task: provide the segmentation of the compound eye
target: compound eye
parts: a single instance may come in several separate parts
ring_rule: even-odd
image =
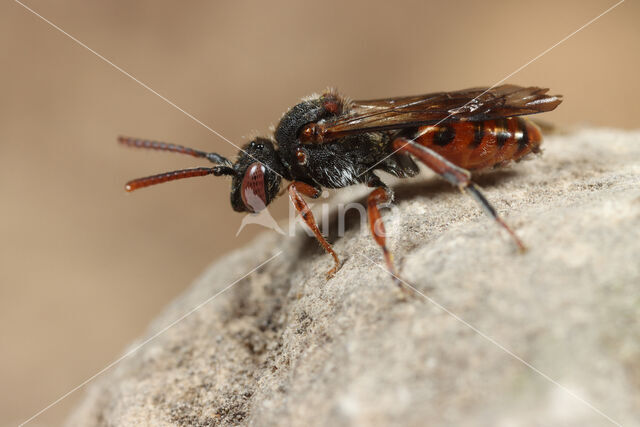
[[[265,208],[267,204],[265,185],[265,167],[259,162],[253,162],[247,169],[243,178],[241,186],[241,197],[247,211],[254,213],[259,212]]]

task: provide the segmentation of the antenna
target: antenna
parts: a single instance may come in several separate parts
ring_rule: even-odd
[[[172,171],[136,179],[127,182],[124,189],[129,192],[142,188],[162,183],[180,179],[187,178],[210,175],[212,174],[217,176],[224,175],[233,175],[233,169],[225,166],[218,166],[220,167],[208,168],[201,167]]]
[[[142,139],[122,136],[118,136],[118,143],[132,147],[150,149],[161,151],[166,151],[184,154],[199,158],[205,158],[218,165],[231,166],[232,164],[228,159],[216,153],[209,153],[175,144]]]

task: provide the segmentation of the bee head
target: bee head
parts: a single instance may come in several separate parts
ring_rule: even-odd
[[[221,176],[228,175],[232,177],[230,201],[234,211],[256,213],[262,210],[278,195],[282,179],[285,172],[275,147],[271,140],[264,138],[256,138],[241,149],[235,164],[216,153],[209,153],[173,144],[127,137],[120,137],[119,142],[125,145],[141,148],[175,152],[201,158],[205,158],[214,163],[215,167],[200,167],[173,171],[136,179],[127,182],[125,189],[131,191],[157,184],[184,178],[209,175]]]
[[[231,204],[234,211],[256,213],[262,210],[278,195],[284,173],[284,169],[279,159],[277,151],[271,140],[264,138],[256,138],[242,148],[234,165],[231,188]]]

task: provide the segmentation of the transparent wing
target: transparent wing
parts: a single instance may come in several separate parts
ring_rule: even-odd
[[[503,85],[492,88],[473,88],[450,92],[441,92],[415,96],[370,100],[354,101],[350,104],[348,113],[321,121],[317,124],[322,141],[328,141],[351,134],[374,131],[397,129],[457,121],[479,121],[544,112],[554,110],[562,101],[561,95],[547,95],[549,89],[536,87],[522,87],[514,85]]]

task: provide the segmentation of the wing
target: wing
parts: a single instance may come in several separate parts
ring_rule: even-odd
[[[328,141],[351,134],[375,131],[389,130],[459,121],[479,121],[551,111],[561,103],[561,95],[547,95],[548,89],[535,87],[523,87],[512,85],[504,85],[491,88],[474,88],[451,92],[442,92],[416,96],[360,101],[352,101],[346,114],[326,119],[317,123],[317,142]]]

